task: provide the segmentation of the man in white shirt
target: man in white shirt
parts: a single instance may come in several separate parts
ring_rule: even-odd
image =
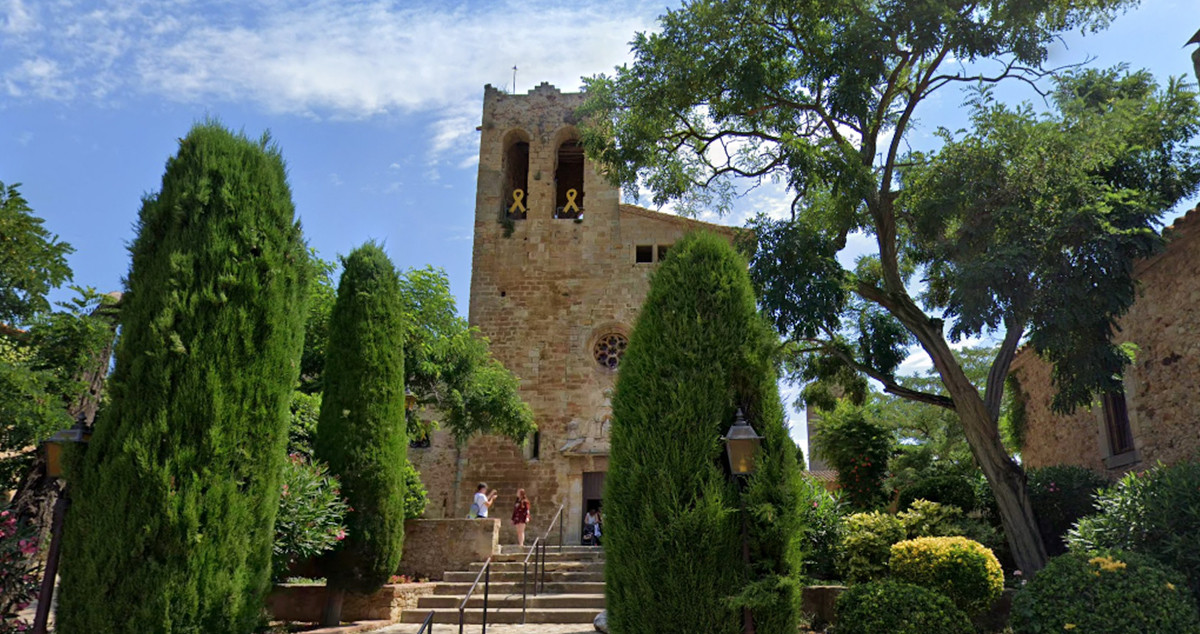
[[[489,493],[486,493],[487,487],[486,483],[479,483],[476,490],[470,512],[469,518],[487,518],[489,509],[498,495],[497,491],[493,490]]]

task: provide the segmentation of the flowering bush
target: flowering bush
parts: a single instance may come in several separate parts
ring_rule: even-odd
[[[26,608],[35,599],[39,589],[39,567],[36,557],[38,549],[37,540],[30,527],[18,523],[15,515],[10,509],[0,510],[0,634],[7,634],[27,631],[30,625],[19,618],[18,613]]]
[[[1027,470],[1029,494],[1042,536],[1051,557],[1067,551],[1064,538],[1069,529],[1082,518],[1095,512],[1094,498],[1097,491],[1109,485],[1108,479],[1086,468],[1072,465],[1059,465]]]
[[[838,482],[846,502],[855,509],[866,511],[883,506],[887,499],[883,485],[887,472],[887,465],[894,444],[890,430],[875,420],[865,408],[851,404],[847,401],[840,401],[833,411],[823,412],[820,424],[815,430],[815,439],[819,452],[838,473]]]
[[[299,454],[292,454],[284,467],[281,500],[276,522],[272,567],[273,577],[277,581],[286,578],[288,569],[294,562],[306,559],[331,549],[346,536],[344,517],[350,509],[340,494],[337,478],[328,474],[326,465],[319,462],[311,462]]]
[[[1072,552],[1052,559],[1018,594],[1013,601],[1011,625],[1016,634],[1046,634],[1103,632],[1107,634],[1140,634],[1151,633],[1200,634],[1200,624],[1195,603],[1187,590],[1182,576],[1147,557],[1116,551],[1087,553]]]

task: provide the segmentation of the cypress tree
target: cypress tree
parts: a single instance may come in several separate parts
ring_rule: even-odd
[[[282,157],[266,136],[255,142],[208,121],[193,128],[167,164],[160,191],[143,199],[123,303],[116,367],[109,385],[111,402],[101,415],[86,454],[69,465],[74,504],[66,520],[57,631],[71,634],[141,632],[210,634],[251,632],[261,623],[263,598],[269,586],[273,534],[287,434],[288,408],[302,344],[307,255],[294,212]]]
[[[701,232],[678,241],[651,281],[649,293],[633,329],[614,395],[610,468],[607,483],[605,532],[607,605],[612,630],[628,634],[669,632],[731,634],[742,631],[743,607],[752,608],[758,633],[796,632],[799,612],[799,468],[784,424],[773,359],[776,338],[758,315],[745,262],[723,238]],[[763,440],[755,474],[741,487],[729,475],[722,438],[740,407]],[[746,520],[751,566],[743,564],[742,521]]]
[[[340,480],[343,493],[353,510],[347,517],[347,538],[322,561],[326,573],[329,599],[323,620],[329,625],[340,621],[341,602],[345,592],[366,593],[379,589],[396,570],[402,552],[405,490],[404,467],[407,452],[403,343],[405,327],[399,277],[393,265],[380,247],[370,242],[347,256],[330,322],[324,377],[325,390],[318,424],[315,453]]]

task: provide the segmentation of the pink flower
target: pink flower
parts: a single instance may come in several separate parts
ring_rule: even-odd
[[[284,482],[282,490],[282,496],[286,498],[289,494],[289,486],[286,482],[285,484]]]
[[[37,550],[36,540],[20,540],[18,543],[18,547],[22,554],[29,555],[36,554]]]
[[[345,530],[339,530],[337,534],[336,535],[336,539],[339,541],[345,540],[346,534]]]

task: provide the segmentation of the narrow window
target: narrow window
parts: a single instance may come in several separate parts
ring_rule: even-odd
[[[584,153],[581,144],[576,141],[567,141],[558,147],[557,166],[555,175],[556,189],[555,217],[568,219],[581,218],[584,205],[584,193],[583,189],[584,171]]]
[[[637,245],[635,249],[636,253],[636,263],[648,263],[653,262],[653,245]]]
[[[1101,397],[1107,437],[1111,456],[1115,456],[1129,452],[1134,449],[1134,441],[1129,421],[1125,395],[1119,391],[1105,394]]]
[[[504,171],[505,175],[503,204],[509,219],[523,219],[527,218],[528,194],[529,157],[529,143],[522,140],[516,140],[508,146],[504,159]]]
[[[657,261],[661,262],[665,259],[669,249],[671,245],[657,245]]]
[[[522,448],[524,458],[527,460],[536,460],[540,459],[540,431],[534,431],[526,437],[525,442]]]

